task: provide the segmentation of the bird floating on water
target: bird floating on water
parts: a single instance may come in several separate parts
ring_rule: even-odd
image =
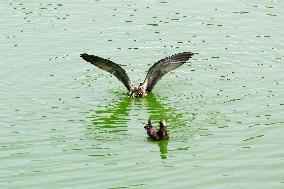
[[[126,72],[122,67],[115,63],[107,59],[102,58],[97,56],[91,55],[84,53],[80,55],[84,60],[114,75],[117,79],[121,81],[130,93],[128,94],[132,97],[142,97],[146,96],[148,92],[151,92],[159,80],[167,73],[177,68],[186,62],[191,58],[194,53],[188,52],[179,53],[162,59],[157,62],[149,69],[144,82],[138,85],[132,82]]]
[[[150,119],[149,118],[148,123],[146,126],[143,127],[147,130],[147,135],[151,138],[155,140],[161,140],[165,139],[167,140],[169,139],[169,135],[167,130],[166,127],[166,122],[165,120],[161,120],[159,123],[160,127],[158,129],[153,127]]]

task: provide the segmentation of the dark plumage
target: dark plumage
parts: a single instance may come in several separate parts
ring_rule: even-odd
[[[184,53],[179,53],[165,58],[161,60],[156,63],[149,69],[144,82],[138,85],[132,82],[126,72],[122,67],[115,63],[111,61],[97,56],[91,55],[84,53],[80,55],[84,60],[114,75],[117,79],[121,81],[124,85],[130,92],[130,96],[135,97],[143,97],[147,95],[147,92],[151,92],[159,80],[167,73],[177,68],[183,64],[191,58],[194,53],[188,52],[182,52]]]
[[[143,127],[146,129],[147,133],[147,135],[151,138],[155,140],[162,140],[164,139],[168,140],[169,139],[169,135],[167,130],[166,128],[166,124],[165,120],[161,120],[159,123],[160,126],[159,129],[153,127],[150,119],[149,118],[148,123],[146,126]]]

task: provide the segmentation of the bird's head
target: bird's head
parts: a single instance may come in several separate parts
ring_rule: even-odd
[[[164,120],[160,120],[159,125],[160,123],[160,127],[161,129],[165,127],[166,127],[166,121]]]
[[[148,122],[144,127],[147,131],[148,136],[150,133],[151,135],[151,131],[153,127],[150,119],[149,118]]]

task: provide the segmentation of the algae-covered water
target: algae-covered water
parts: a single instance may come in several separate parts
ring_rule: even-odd
[[[283,2],[278,0],[272,1],[227,1],[223,0],[201,1],[180,1],[176,0],[148,1],[127,1],[103,0],[69,1],[7,0],[0,3],[0,161],[0,189],[23,188],[159,188],[243,188],[284,189],[284,126],[284,51]],[[198,52],[190,61],[161,80],[151,94],[142,99],[132,99],[127,96],[125,88],[116,78],[79,58],[80,53],[87,53],[111,59],[121,65],[136,83],[143,81],[148,68],[155,62],[167,56],[184,51]],[[149,140],[143,127],[149,116],[157,126],[160,119],[166,119],[171,137],[169,141],[156,142]]]

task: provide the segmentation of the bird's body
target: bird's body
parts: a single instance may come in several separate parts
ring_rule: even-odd
[[[143,97],[147,96],[147,93],[146,86],[141,83],[139,85],[132,83],[130,87],[130,91],[129,95],[132,97]]]
[[[159,128],[155,128],[153,127],[150,119],[149,118],[148,123],[146,126],[143,127],[146,129],[147,133],[147,135],[151,138],[155,140],[163,140],[163,139],[167,140],[169,139],[169,135],[167,130],[166,127],[166,122],[163,120],[162,120],[159,122],[160,126]]]
[[[143,83],[137,84],[133,83],[130,79],[125,70],[117,64],[111,61],[97,56],[91,55],[84,53],[80,55],[84,60],[112,74],[119,80],[122,82],[129,92],[130,97],[143,97],[147,95],[147,93],[152,91],[154,87],[161,78],[167,73],[177,68],[183,64],[191,58],[194,53],[188,52],[182,52],[184,53],[179,53],[163,59],[154,64],[149,70]]]

